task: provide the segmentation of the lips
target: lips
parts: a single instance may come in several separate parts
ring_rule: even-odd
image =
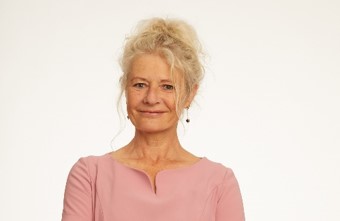
[[[164,112],[165,114],[165,111],[157,110],[139,110],[139,111],[142,115],[149,116],[159,116],[163,114]]]
[[[137,111],[140,111],[138,112],[147,113],[163,113],[166,111],[158,110],[149,110],[145,109],[147,110],[142,109]]]

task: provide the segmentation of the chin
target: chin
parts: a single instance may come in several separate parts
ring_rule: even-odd
[[[144,127],[136,127],[137,130],[144,133],[159,133],[164,132],[168,130],[169,130],[169,128],[157,127],[148,127],[142,126]]]
[[[137,131],[143,132],[146,133],[159,133],[171,130],[176,130],[177,128],[177,124],[174,122],[170,123],[170,122],[165,123],[163,122],[157,122],[150,119],[146,120],[144,120],[140,122],[135,122],[134,125]]]
[[[176,125],[162,125],[158,123],[154,124],[148,124],[142,123],[144,124],[136,124],[135,126],[136,130],[141,131],[139,132],[150,133],[160,133],[172,130],[176,130]]]

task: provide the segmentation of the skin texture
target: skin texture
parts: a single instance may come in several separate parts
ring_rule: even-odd
[[[165,59],[157,54],[144,54],[139,56],[133,61],[130,72],[128,76],[128,81],[125,93],[127,102],[127,111],[131,122],[135,127],[135,136],[129,144],[112,153],[113,158],[126,165],[136,169],[143,170],[149,177],[155,191],[156,190],[155,181],[158,172],[165,169],[170,169],[183,167],[194,164],[200,159],[187,151],[182,147],[178,139],[177,132],[177,127],[179,119],[176,110],[176,92],[180,96],[184,96],[184,90],[176,91],[176,88],[184,88],[184,81],[179,70],[174,70],[173,79],[171,77],[170,68]],[[197,91],[196,86],[181,108],[180,112],[191,103]]]

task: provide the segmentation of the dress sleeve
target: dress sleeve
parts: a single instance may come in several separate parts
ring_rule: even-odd
[[[85,159],[81,158],[72,168],[68,176],[64,196],[64,204],[62,216],[62,221],[92,221],[93,217],[92,206],[92,188],[91,181]]]
[[[228,169],[225,175],[222,183],[220,187],[220,197],[218,201],[216,213],[216,221],[244,221],[245,219],[243,204],[241,195],[239,185],[235,176],[232,170]]]

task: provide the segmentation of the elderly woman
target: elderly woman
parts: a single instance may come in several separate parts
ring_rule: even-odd
[[[232,170],[218,163],[213,162],[204,157],[198,157],[187,151],[182,147],[177,135],[177,126],[184,109],[189,109],[190,105],[194,98],[203,75],[203,68],[200,62],[200,46],[194,30],[186,23],[180,20],[155,18],[142,22],[136,32],[127,39],[121,63],[123,74],[121,81],[122,97],[125,93],[128,118],[135,127],[135,134],[130,143],[116,151],[100,156],[93,156],[82,158],[71,169],[67,182],[64,199],[64,205],[62,221],[216,221],[244,221],[244,214],[241,196],[238,184]]]

